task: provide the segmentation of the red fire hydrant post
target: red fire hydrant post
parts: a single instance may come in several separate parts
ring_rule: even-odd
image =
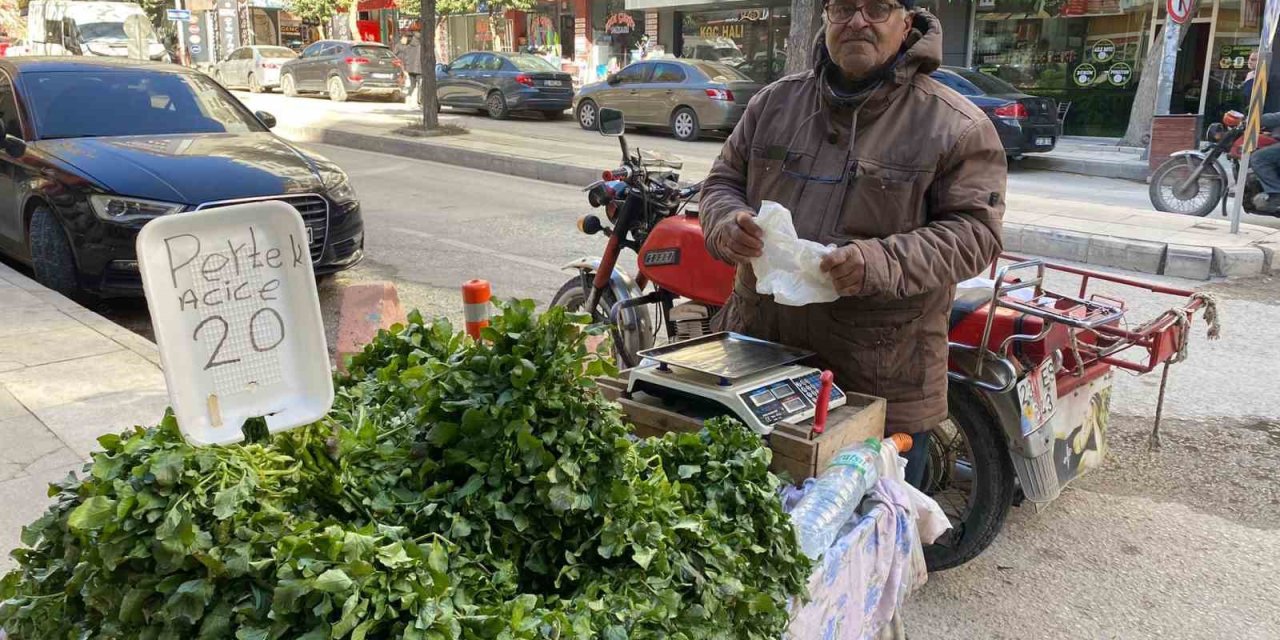
[[[463,285],[463,293],[465,328],[468,335],[477,340],[481,338],[481,331],[490,325],[491,303],[491,288],[490,283],[484,280],[472,280]]]

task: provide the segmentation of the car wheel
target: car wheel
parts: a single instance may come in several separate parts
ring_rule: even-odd
[[[36,281],[48,288],[70,297],[80,292],[77,280],[77,271],[72,250],[67,237],[51,210],[42,206],[34,211],[30,223],[29,238],[30,252]]]
[[[497,120],[504,120],[508,118],[510,114],[507,102],[504,95],[499,91],[492,91],[486,99],[486,110],[490,118]]]
[[[597,130],[598,112],[598,106],[591,100],[583,100],[578,106],[576,118],[581,127],[586,130],[593,131]]]
[[[251,74],[248,77],[248,88],[251,93],[258,94],[263,92],[263,88],[259,82],[255,75]]]
[[[286,97],[296,97],[298,94],[293,76],[290,74],[286,74],[281,77],[280,83],[282,92]]]
[[[327,86],[328,96],[331,101],[338,102],[344,102],[348,100],[348,94],[341,79],[335,76],[329,79]]]
[[[688,107],[681,107],[674,112],[671,119],[671,128],[674,135],[679,140],[688,142],[697,140],[700,135],[700,126],[696,112],[692,109]]]

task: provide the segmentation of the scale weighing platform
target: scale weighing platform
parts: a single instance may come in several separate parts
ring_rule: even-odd
[[[643,392],[662,399],[683,400],[718,405],[762,435],[768,435],[780,421],[795,423],[814,417],[821,386],[821,370],[796,364],[814,353],[733,333],[718,333],[639,352],[645,361],[629,373],[628,393]],[[846,395],[832,384],[828,409],[834,409],[846,403]]]

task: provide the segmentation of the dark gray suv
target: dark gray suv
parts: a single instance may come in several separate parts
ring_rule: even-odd
[[[379,43],[321,40],[308,46],[298,58],[284,63],[280,71],[280,88],[285,95],[294,96],[304,93],[326,93],[331,100],[341,103],[354,95],[378,95],[394,102],[404,101],[404,76],[402,64],[388,47]]]
[[[540,57],[529,54],[513,54],[482,52],[474,52],[461,56],[449,65],[438,65],[436,71],[438,85],[437,94],[440,104],[445,106],[482,109],[495,119],[504,119],[515,111],[534,111],[543,113],[548,119],[560,119],[571,106],[574,94],[572,77]]]

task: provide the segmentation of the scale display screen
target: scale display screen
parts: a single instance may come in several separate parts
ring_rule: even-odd
[[[783,380],[743,393],[741,397],[752,412],[763,424],[772,425],[782,420],[809,413],[815,409],[821,383],[819,372],[815,371],[805,376]],[[839,406],[844,398],[843,392],[837,387],[833,385],[830,396],[831,407]]]

